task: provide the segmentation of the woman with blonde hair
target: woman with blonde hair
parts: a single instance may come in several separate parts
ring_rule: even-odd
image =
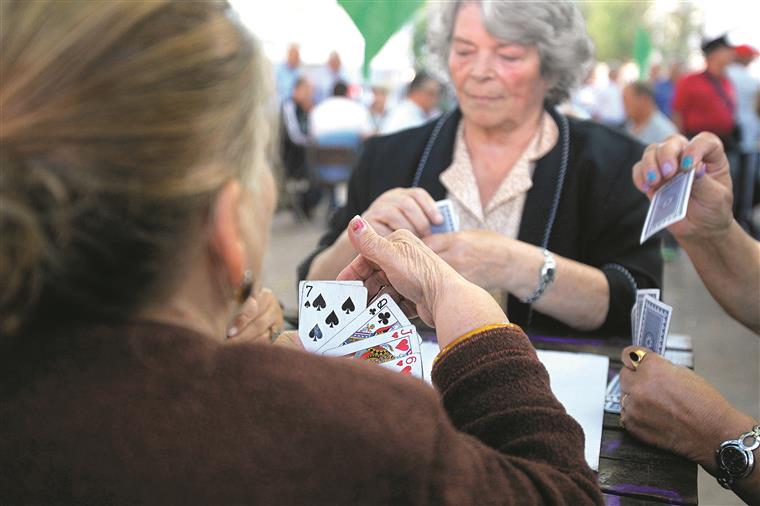
[[[224,2],[15,2],[0,3],[1,34],[0,227],[0,323],[0,452],[4,459],[0,493],[2,503],[293,504],[344,504],[601,503],[601,495],[583,457],[583,433],[550,392],[548,377],[525,336],[482,289],[466,281],[410,234],[402,232],[382,238],[360,217],[352,221],[349,234],[360,255],[340,277],[362,280],[370,287],[385,279],[438,329],[443,351],[432,374],[439,393],[421,382],[366,364],[319,357],[261,340],[226,339],[228,320],[258,287],[274,201],[272,177],[266,165],[268,79],[257,44],[241,29]]]

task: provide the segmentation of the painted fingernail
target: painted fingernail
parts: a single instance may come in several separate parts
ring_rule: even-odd
[[[646,192],[648,192],[650,188],[648,184],[644,183],[642,185],[642,189]]]
[[[681,162],[681,168],[684,170],[690,170],[693,162],[693,159],[691,155],[688,155],[684,157],[683,158]]]
[[[357,234],[362,232],[364,228],[364,220],[358,215],[356,215],[352,220],[351,226],[351,230]]]
[[[665,162],[662,167],[662,171],[665,176],[669,176],[670,175],[674,172],[675,168],[672,166],[674,165],[669,162]]]
[[[647,179],[647,183],[653,183],[657,178],[657,174],[655,170],[654,169],[650,169],[647,173],[646,178]]]
[[[234,327],[230,327],[227,332],[227,337],[230,338],[235,337],[233,336],[237,335],[238,331],[237,327],[233,326]]]
[[[701,163],[697,169],[696,172],[695,176],[697,179],[703,177],[706,171],[706,165],[705,163]]]

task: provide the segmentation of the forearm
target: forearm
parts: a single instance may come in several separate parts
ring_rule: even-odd
[[[442,468],[444,497],[433,497],[433,503],[469,504],[476,496],[479,503],[581,504],[602,503],[602,497],[584,458],[582,429],[564,410],[550,390],[548,375],[523,332],[518,327],[507,327],[481,333],[455,346],[441,357],[433,369],[433,380],[441,392],[445,409],[456,428],[473,436],[497,452],[489,452],[475,441],[446,433],[440,445],[437,468]]]
[[[677,239],[687,253],[709,292],[731,316],[755,332],[760,333],[760,244],[743,231],[736,221],[733,221],[725,235],[702,239]]]
[[[580,330],[593,330],[599,328],[605,321],[609,306],[610,294],[608,283],[603,273],[598,269],[554,254],[556,265],[555,278],[541,297],[533,306],[537,310]],[[510,264],[505,270],[505,275],[502,281],[503,288],[520,299],[525,299],[537,290],[539,283],[539,273],[545,259],[540,248],[521,242],[516,242]]]
[[[356,256],[356,252],[351,244],[346,232],[344,231],[332,245],[323,251],[314,258],[307,274],[307,279],[312,280],[333,280]]]

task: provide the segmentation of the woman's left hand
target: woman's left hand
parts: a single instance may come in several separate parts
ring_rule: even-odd
[[[715,469],[714,452],[722,440],[721,435],[731,413],[737,412],[719,392],[703,378],[687,368],[675,365],[655,353],[644,348],[630,346],[623,350],[621,358],[625,366],[620,372],[622,419],[626,430],[645,442],[680,455],[696,462],[711,472]],[[636,350],[646,351],[646,355],[635,369],[629,354]],[[742,430],[749,430],[750,425]]]
[[[458,232],[430,235],[423,238],[424,243],[435,252],[460,274],[471,282],[485,289],[504,288],[502,280],[505,276],[505,271],[510,261],[510,244],[513,240],[495,232],[479,230],[468,230]]]
[[[283,314],[279,302],[271,290],[264,288],[258,293],[250,296],[240,308],[237,315],[228,327],[227,338],[238,340],[242,339],[256,341],[272,342],[282,331],[284,324]]]

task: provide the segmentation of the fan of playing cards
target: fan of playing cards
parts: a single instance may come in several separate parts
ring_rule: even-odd
[[[306,350],[325,356],[345,357],[369,361],[405,374],[423,378],[423,371],[420,347],[421,342],[416,327],[413,326],[389,294],[380,294],[367,306],[367,290],[360,281],[302,281],[299,285],[299,336]]]
[[[647,348],[662,356],[665,352],[672,312],[672,307],[660,301],[660,289],[644,289],[637,290],[636,301],[632,309],[631,317],[632,327],[632,341],[633,345]],[[605,411],[619,414],[621,410],[621,393],[618,373],[610,382],[607,388],[605,406]]]

